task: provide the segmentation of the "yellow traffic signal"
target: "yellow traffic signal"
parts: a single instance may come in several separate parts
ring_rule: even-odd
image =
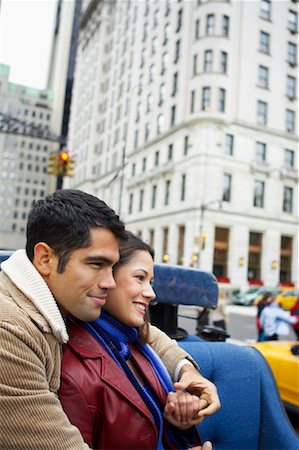
[[[60,162],[58,153],[51,153],[49,156],[48,160],[48,164],[47,171],[48,174],[59,175],[60,171]]]
[[[201,234],[201,249],[204,250],[205,246],[206,238],[206,234],[207,233],[203,232]]]
[[[73,176],[74,162],[75,162],[74,158],[71,158],[69,152],[67,151],[61,151],[59,155],[59,156],[61,163],[61,176],[69,176],[69,177]]]

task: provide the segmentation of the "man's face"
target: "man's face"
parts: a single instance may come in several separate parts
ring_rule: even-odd
[[[85,321],[92,321],[97,319],[100,315],[101,309],[105,303],[108,290],[115,287],[115,282],[112,273],[112,268],[119,258],[119,244],[118,240],[110,230],[103,228],[94,228],[90,232],[91,243],[89,247],[76,250],[72,253],[67,263],[63,273],[57,273],[58,261],[58,256],[53,256],[49,265],[50,271],[48,275],[45,279],[58,305],[63,313],[71,314],[80,320]]]

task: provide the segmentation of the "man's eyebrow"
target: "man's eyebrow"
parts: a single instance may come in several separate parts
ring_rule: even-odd
[[[101,263],[110,264],[114,265],[115,263],[116,262],[107,257],[99,255],[100,256],[94,255],[96,256],[87,256],[85,259],[86,262],[95,263]]]

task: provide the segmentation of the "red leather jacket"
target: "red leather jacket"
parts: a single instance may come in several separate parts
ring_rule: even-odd
[[[71,422],[80,430],[83,437],[90,447],[94,449],[139,449],[155,449],[157,444],[157,429],[149,411],[143,401],[122,370],[99,344],[92,335],[78,324],[71,322],[69,331],[70,339],[64,348],[61,377],[61,385],[59,397],[63,407]],[[143,377],[151,387],[162,404],[166,403],[166,395],[151,365],[136,349],[131,348],[133,358]]]

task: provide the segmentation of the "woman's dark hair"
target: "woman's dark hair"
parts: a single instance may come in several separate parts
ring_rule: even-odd
[[[128,239],[126,241],[122,240],[120,243],[120,259],[116,264],[113,269],[114,275],[124,265],[128,263],[135,255],[137,253],[141,251],[145,251],[149,253],[154,261],[154,250],[147,244],[138,237],[131,232],[127,232]],[[139,328],[139,334],[143,342],[148,342],[149,322],[150,320],[148,308],[146,311],[144,324]]]
[[[90,244],[90,230],[99,227],[108,229],[121,241],[127,239],[127,234],[125,230],[124,225],[115,212],[102,201],[96,197],[79,190],[71,189],[64,189],[57,191],[43,199],[34,202],[28,217],[27,228],[26,252],[29,259],[33,261],[35,245],[39,242],[43,242],[47,243],[58,257],[58,265],[57,272],[62,273],[72,252],[80,248],[87,248]]]
[[[116,273],[119,268],[128,262],[134,256],[136,252],[141,251],[145,251],[149,253],[154,261],[154,250],[137,236],[131,232],[127,231],[127,239],[120,242],[119,250],[120,252],[120,259],[113,268],[113,272]]]

